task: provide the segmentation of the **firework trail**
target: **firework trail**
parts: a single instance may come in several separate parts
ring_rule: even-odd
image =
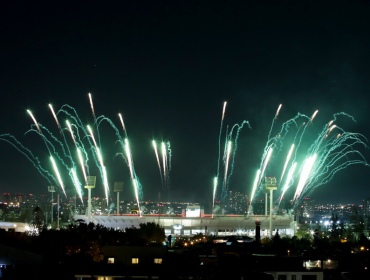
[[[260,176],[261,174],[258,184],[257,188],[259,187],[262,181],[262,179],[264,175],[264,173],[269,162],[272,152],[273,151],[272,144],[271,144],[268,150],[267,155],[265,159],[263,167]]]
[[[166,147],[168,151],[168,158],[166,154],[166,157],[168,170],[167,168],[167,188],[169,192],[170,186],[170,174],[172,166],[171,161],[172,163],[172,152],[171,148],[170,143],[171,142],[167,141],[167,147]]]
[[[295,200],[299,197],[302,192],[305,185],[309,177],[314,164],[317,156],[317,154],[314,154],[314,155],[307,158],[303,167],[299,181],[297,187],[293,200]]]
[[[61,134],[62,134],[62,131],[57,117],[55,113],[51,104],[49,104],[49,106],[53,115],[53,117],[54,117],[56,122]]]
[[[361,145],[368,148],[364,141],[366,139],[363,135],[356,133],[346,132],[338,127],[336,127],[342,131],[340,137],[333,136],[331,140],[328,141],[320,151],[318,151],[316,163],[313,167],[305,185],[303,186],[300,197],[296,199],[295,208],[300,202],[301,198],[305,195],[309,195],[319,186],[328,183],[334,176],[338,172],[352,165],[361,164],[369,167],[370,166],[362,154],[358,150],[354,150],[356,145]],[[315,140],[316,146],[310,149],[317,152],[317,146],[321,143]],[[351,160],[349,156],[357,156],[360,158]]]
[[[78,129],[78,128],[82,129],[84,135],[88,136],[89,134],[83,125],[75,109],[67,104],[66,104],[61,107],[57,113],[57,116],[59,113],[63,113],[66,115],[70,118],[74,120],[75,124],[72,124],[73,127],[74,125],[77,129],[77,135],[79,140],[80,146],[85,154],[86,161],[85,165],[87,169],[87,173],[89,174],[89,167],[87,163],[88,161],[88,156],[85,148],[84,147],[83,143],[79,136]],[[97,158],[96,153],[92,153],[94,161],[98,169],[103,181],[103,174]],[[75,116],[71,114],[67,111],[62,108],[66,107],[74,112]],[[90,137],[86,137],[88,142],[91,148],[93,146],[91,142]]]
[[[218,179],[219,173],[220,159],[221,149],[220,147],[221,143],[221,139],[223,123],[224,119],[225,111],[227,103],[228,102],[224,102],[224,104],[223,109],[221,122],[219,136],[219,153],[218,157],[217,174],[217,181]]]
[[[240,132],[244,125],[245,124],[247,124],[250,129],[252,129],[249,123],[249,122],[244,120],[241,125],[235,124],[232,128],[229,135],[229,139],[230,141],[232,137],[233,129],[236,127],[238,127],[236,134],[236,136],[234,142],[234,147],[232,159],[231,170],[227,180],[227,184],[225,190],[224,188],[223,193],[222,195],[225,199],[227,195],[227,191],[229,187],[229,182],[234,170],[234,164],[236,151],[238,146],[237,145],[238,140]]]
[[[55,172],[56,173],[59,184],[63,191],[63,192],[67,198],[65,191],[65,188],[60,175],[59,171],[55,162],[52,156],[50,156],[50,158],[52,162],[53,167]]]
[[[28,113],[31,117],[33,121],[34,122],[37,129],[39,133],[39,134],[44,141],[47,148],[49,152],[50,155],[50,151],[48,146],[45,140],[45,138],[41,131],[38,123],[33,115],[30,110],[27,110]]]
[[[216,176],[214,179],[213,195],[213,204],[212,213],[212,217],[213,219],[214,211],[215,198],[217,186],[217,180],[218,180]]]
[[[50,137],[60,145],[62,149],[64,156],[70,159],[72,164],[72,168],[74,169],[75,168],[75,164],[70,153],[65,137],[64,138],[67,147],[69,152],[69,155],[67,155],[66,151],[65,151],[63,143],[56,138],[48,129],[41,124],[39,124],[40,131],[42,129],[48,133]],[[68,171],[70,170],[56,151],[55,147],[52,144],[43,134],[41,134],[48,148],[48,144],[53,148],[54,153],[66,168]],[[75,185],[76,191],[79,195],[82,191],[81,190],[80,184],[75,184],[76,180],[73,178],[73,174],[69,173],[71,177],[73,184]],[[38,131],[31,129],[24,134],[26,134],[30,131],[35,131],[33,132],[39,133]],[[51,156],[51,154],[49,147],[48,149]],[[63,132],[62,135],[64,136]]]
[[[280,185],[286,170],[288,164],[291,156],[294,149],[294,144],[292,144],[291,149],[290,149],[285,163],[284,166],[283,170],[279,184],[280,187]]]
[[[95,123],[96,120],[96,116],[95,115],[93,103],[91,95],[91,93],[88,94],[89,97],[91,108],[94,120]]]
[[[125,133],[126,138],[129,138],[127,137],[127,133],[123,120],[122,116],[119,112],[118,116],[119,114],[120,121],[122,125],[123,129],[123,130]]]
[[[135,192],[136,197],[138,205],[138,209],[140,217],[142,217],[142,215],[140,209],[140,202],[138,193],[138,189],[139,187],[136,179],[133,179],[133,181]]]
[[[38,123],[33,115],[30,110],[27,110],[28,113],[31,117],[36,126],[37,129],[41,135],[42,135],[41,131],[39,127]]]
[[[130,150],[130,148],[128,142],[127,130],[124,124],[123,119],[121,114],[118,114],[126,137],[125,140],[126,145],[125,145],[124,149],[126,153],[127,159],[126,163],[127,161],[130,170],[131,176],[132,179],[136,179],[136,185],[135,185],[138,189],[139,196],[142,200],[143,196],[142,185],[141,185],[138,177],[135,171],[131,153]],[[115,128],[116,132],[118,131],[111,121],[112,128],[113,127]],[[120,136],[119,137],[119,139],[121,139]],[[119,134],[119,133],[117,134],[118,136]]]
[[[162,185],[162,186],[164,190],[164,185],[163,181],[161,168],[158,154],[157,147],[155,140],[152,141],[156,157],[157,161],[160,174]]]
[[[262,171],[258,170],[255,178],[253,186],[252,191],[250,202],[250,206],[251,205],[256,191],[258,186],[258,183],[261,172]]]
[[[78,156],[80,163],[81,167],[84,177],[86,185],[87,187],[87,177],[84,164],[83,158],[81,152],[79,148],[77,148]]]
[[[312,116],[309,124],[311,124],[316,115],[317,115],[318,111],[317,109],[313,114]]]
[[[270,138],[274,124],[278,116],[280,110],[282,106],[282,104],[280,104],[276,112],[275,117],[272,122],[270,130],[268,136],[268,140],[269,142]]]
[[[75,171],[74,168],[71,168],[71,172],[76,186],[80,186],[77,189],[77,191],[83,205],[83,200],[81,190],[81,183],[79,181]]]
[[[162,147],[162,154],[163,162],[164,178],[164,185],[167,186],[167,167],[166,169],[167,163],[166,148],[164,143],[162,141],[161,149]]]
[[[29,160],[43,177],[48,181],[51,186],[52,184],[48,176],[57,184],[55,177],[42,167],[40,162],[37,157],[34,156],[32,152],[21,144],[13,135],[7,134],[1,134],[0,136],[0,140],[4,141],[8,143],[18,150],[21,153]],[[12,139],[15,143],[14,143],[10,140],[9,140],[4,137],[8,137]]]
[[[71,134],[71,136],[76,147],[77,147],[76,140],[75,140],[72,128],[68,120],[66,122],[69,130]]]
[[[132,165],[132,159],[130,151],[129,144],[127,139],[126,137],[125,142],[126,142],[125,149],[128,162],[131,176],[132,180],[136,179],[134,177]]]
[[[92,113],[94,120],[94,125],[96,124],[97,120],[94,109],[91,93],[87,94],[89,95],[90,105],[91,105]],[[99,143],[99,147],[101,148],[101,145],[100,134],[98,126],[97,127],[97,131]]]
[[[295,169],[297,165],[297,162],[294,162],[294,163],[291,167],[288,173],[287,179],[282,191],[281,197],[279,202],[279,206],[280,204],[282,199],[285,193],[288,189],[290,185],[290,183],[292,180]]]
[[[68,166],[64,161],[56,150],[54,146],[51,142],[51,141],[47,139],[44,135],[42,135],[46,145],[51,147],[53,151],[53,154],[56,155],[59,160],[67,170],[68,171],[71,178],[73,184],[74,184],[74,180],[71,173],[70,174],[70,169]],[[26,134],[29,132],[34,132],[40,135],[41,134],[37,131],[39,130],[31,129],[24,134]],[[40,124],[40,126],[46,130],[51,136],[55,138],[52,134],[51,132],[46,129]],[[64,156],[67,157],[69,156],[67,155],[66,154],[64,148],[63,150]],[[58,142],[62,147],[63,145],[60,141],[56,139],[57,143]],[[76,190],[79,191],[79,186],[77,185],[78,186],[75,185]],[[56,172],[57,169],[55,164],[54,169],[56,173],[57,171]],[[49,148],[48,149],[51,157],[52,154]],[[60,183],[62,181],[58,178],[58,182]],[[55,163],[54,159],[51,160]],[[58,172],[57,177],[58,177],[59,171]],[[62,190],[64,188],[64,184],[63,186]]]
[[[223,190],[224,189],[226,188],[227,178],[228,169],[229,163],[229,159],[231,148],[231,141],[229,141],[228,144],[227,154],[225,168],[225,178],[223,186]],[[224,193],[224,190],[223,191]]]
[[[98,147],[93,134],[91,129],[90,126],[87,126],[89,133],[90,133],[90,137],[92,138],[95,148],[97,149]]]
[[[280,104],[277,111],[275,117],[275,121],[277,119],[279,112],[282,106],[282,104]]]
[[[105,189],[105,193],[107,202],[107,206],[109,204],[109,200],[108,195],[109,187],[108,183],[106,170],[104,165],[102,156],[99,149],[97,145],[92,131],[90,127],[88,125],[87,127],[90,133],[90,137],[91,137],[95,145],[96,152],[98,156],[98,159],[100,163],[102,174],[103,182]]]
[[[83,143],[80,137],[79,133],[79,129],[77,125],[73,124],[71,124],[71,128],[73,125],[76,129],[76,136],[78,137],[72,137],[76,140],[75,145],[76,143],[76,148],[84,153],[86,159],[84,163],[84,167],[85,167],[83,170],[86,168],[86,174],[89,175],[90,175],[88,163],[89,158]],[[81,158],[79,157],[80,162],[81,162]],[[86,177],[85,180],[86,182]],[[72,131],[73,133],[73,130]]]

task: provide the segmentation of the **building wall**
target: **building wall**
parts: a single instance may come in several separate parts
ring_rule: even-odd
[[[269,228],[269,217],[263,216],[222,216],[191,218],[173,215],[160,216],[156,215],[145,215],[141,217],[134,215],[113,215],[109,216],[103,215],[94,215],[92,217],[94,223],[117,229],[121,229],[133,227],[139,227],[140,223],[154,222],[162,226],[165,230],[165,235],[193,235],[200,232],[207,235],[211,234],[218,235],[242,235],[255,236],[255,223],[258,219],[261,224],[261,231],[268,232]],[[295,222],[293,221],[293,217],[275,215],[277,216],[273,216],[273,225],[274,233],[278,229],[280,234],[294,236]],[[84,215],[75,215],[74,220],[81,219],[87,221],[87,217]]]

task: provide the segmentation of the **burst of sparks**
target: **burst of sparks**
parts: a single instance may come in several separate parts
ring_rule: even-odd
[[[57,177],[59,183],[61,188],[62,188],[63,192],[67,198],[65,191],[65,188],[62,180],[58,169],[56,164],[52,156],[50,158],[52,162],[53,167]]]

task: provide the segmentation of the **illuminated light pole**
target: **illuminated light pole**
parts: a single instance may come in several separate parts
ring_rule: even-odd
[[[270,238],[272,238],[272,220],[273,202],[273,190],[275,190],[277,189],[276,184],[276,178],[274,177],[265,177],[265,188],[270,191],[270,221],[269,225],[270,231]]]
[[[88,189],[88,223],[91,223],[91,189],[94,188],[95,188],[96,180],[96,176],[87,176],[87,185],[84,187]]]
[[[115,182],[114,187],[114,192],[117,192],[117,213],[119,216],[119,193],[123,191],[123,189],[124,183],[122,182]],[[108,210],[109,212],[109,209]]]

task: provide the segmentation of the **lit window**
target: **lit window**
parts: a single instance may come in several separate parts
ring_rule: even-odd
[[[108,258],[108,264],[114,264],[114,258]]]
[[[162,258],[155,258],[154,261],[155,264],[162,264]]]
[[[139,258],[132,258],[132,264],[138,264],[139,262]]]

